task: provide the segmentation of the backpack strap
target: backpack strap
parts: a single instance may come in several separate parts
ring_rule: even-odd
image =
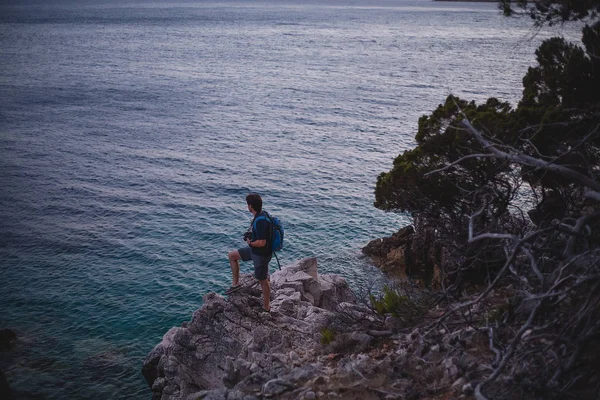
[[[254,216],[251,222],[250,230],[251,229],[254,235],[255,230],[256,232],[255,226],[256,228],[255,223],[256,221],[260,215],[256,215],[258,216]]]
[[[265,211],[263,211],[264,215],[265,215],[265,219],[269,222],[270,226],[269,235],[269,239],[267,242],[268,244],[272,246],[272,244],[274,233],[274,226],[273,221],[270,215]]]
[[[276,253],[277,252],[273,251],[273,255],[275,255],[276,261],[277,261],[279,270],[281,270],[281,266]]]

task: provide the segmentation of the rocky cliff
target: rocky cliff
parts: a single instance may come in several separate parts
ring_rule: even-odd
[[[474,341],[477,337],[477,330],[429,332],[425,338],[422,328],[402,327],[393,315],[380,316],[364,305],[358,304],[345,280],[337,275],[318,275],[316,259],[311,258],[286,267],[272,275],[272,314],[261,313],[261,292],[251,284],[226,298],[214,293],[206,294],[202,308],[194,313],[190,321],[168,331],[162,340],[145,359],[142,372],[151,388],[154,400],[239,399],[249,400],[266,398],[289,399],[380,399],[435,398],[440,394],[454,394],[459,398],[468,397],[472,392],[470,380],[478,377],[478,360],[483,356]],[[433,309],[428,311],[434,316],[439,310]],[[252,283],[250,275],[242,279]]]
[[[324,364],[314,363],[320,352],[323,343],[343,340],[346,346],[364,348],[374,337],[365,332],[377,324],[378,317],[363,306],[356,304],[354,297],[345,280],[337,275],[318,275],[316,259],[311,258],[286,267],[272,275],[272,310],[270,315],[261,313],[261,291],[256,285],[247,287],[225,298],[215,293],[207,293],[203,306],[193,314],[191,321],[168,331],[163,339],[147,357],[143,367],[143,375],[152,388],[155,399],[240,398],[250,394],[279,394],[290,391],[294,392],[298,381],[312,378],[323,373]],[[242,280],[251,281],[251,276],[244,276]]]

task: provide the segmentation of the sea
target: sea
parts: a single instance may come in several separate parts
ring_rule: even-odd
[[[154,0],[6,1],[0,2],[0,327],[15,330],[19,341],[13,349],[0,351],[0,365],[17,399],[151,399],[151,391],[140,373],[143,360],[169,329],[189,320],[207,292],[223,293],[232,282],[226,253],[243,245],[242,236],[251,221],[244,196],[253,191],[263,196],[264,208],[284,221],[285,247],[277,256],[283,266],[305,257],[317,257],[320,272],[342,275],[358,293],[379,288],[383,277],[360,252],[370,240],[389,235],[411,222],[409,215],[374,209],[374,188],[378,174],[389,170],[395,157],[413,146],[419,117],[431,113],[450,93],[479,103],[491,96],[516,105],[521,95],[523,75],[535,62],[535,49],[546,38],[557,35],[579,41],[578,31],[567,26],[536,29],[528,18],[503,18],[494,3],[433,2],[428,0],[266,1],[161,1]],[[251,273],[252,265],[242,265],[242,272]],[[279,268],[273,259],[271,273]]]

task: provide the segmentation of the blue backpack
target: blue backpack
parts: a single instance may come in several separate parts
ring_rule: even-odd
[[[265,210],[254,220],[253,226],[253,230],[256,230],[256,221],[263,219],[268,221],[271,225],[271,229],[270,238],[271,248],[273,252],[280,251],[283,245],[284,231],[283,226],[281,222],[277,217],[273,217],[269,215]]]

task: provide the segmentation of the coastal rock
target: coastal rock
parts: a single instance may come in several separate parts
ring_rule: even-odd
[[[391,236],[370,241],[361,251],[371,258],[374,264],[393,280],[406,281],[410,277],[413,282],[419,282],[434,288],[438,288],[442,278],[441,272],[448,263],[456,262],[451,258],[449,250],[436,240],[435,232],[438,227],[435,222],[428,221],[417,217],[414,225],[406,226]]]
[[[289,288],[301,294],[301,299],[310,303],[317,307],[327,309],[325,310],[334,311],[338,304],[345,302],[355,302],[356,300],[354,295],[344,278],[337,275],[319,275],[317,271],[317,262],[316,258],[308,258],[299,261],[274,273],[271,278],[271,283],[273,291]]]
[[[375,265],[388,275],[394,278],[405,280],[412,266],[410,254],[412,244],[415,233],[414,227],[411,225],[403,228],[391,236],[370,241],[362,250],[363,253],[371,257]]]
[[[202,394],[203,398],[223,398],[223,388],[227,388],[227,399],[243,398],[259,393],[263,396],[299,395],[296,382],[309,380],[324,373],[322,364],[306,363],[320,351],[321,332],[325,328],[331,329],[341,336],[351,337],[353,345],[364,348],[372,338],[359,331],[366,328],[363,321],[378,319],[371,311],[356,304],[354,295],[344,279],[335,275],[318,275],[316,258],[308,258],[284,268],[271,276],[272,298],[270,315],[262,313],[262,294],[259,288],[245,287],[226,298],[216,293],[204,295],[202,308],[194,312],[190,322],[169,330],[160,342],[145,359],[142,370],[143,375],[152,389],[155,399],[185,399]],[[359,316],[360,320],[353,319],[352,315]],[[249,274],[241,279],[250,279]]]
[[[409,225],[401,229],[392,235],[393,236],[371,240],[362,250],[364,254],[374,257],[386,258],[391,251],[400,247],[411,243],[415,231],[413,226]]]
[[[338,275],[331,274],[329,275],[324,275],[320,276],[318,281],[322,292],[319,306],[322,308],[333,311],[339,304],[346,303],[355,303],[356,299],[354,294],[349,287],[345,279]]]
[[[315,279],[318,279],[317,259],[313,257],[314,258],[307,258],[300,260],[277,271],[271,276],[271,284],[277,286],[280,281],[285,281],[290,276],[295,274],[299,272],[303,272],[309,275]]]
[[[434,329],[416,326],[404,326],[399,329],[388,329],[385,316],[377,315],[370,307],[356,302],[346,282],[339,276],[318,274],[316,259],[305,259],[272,275],[272,310],[270,314],[261,313],[262,295],[259,288],[245,287],[226,298],[216,293],[207,293],[202,308],[194,312],[191,321],[169,330],[144,361],[143,373],[153,393],[153,400],[191,400],[204,399],[251,400],[271,398],[282,400],[321,398],[368,399],[424,397],[433,386],[440,395],[470,395],[469,385],[481,380],[490,369],[481,363],[482,355],[488,352],[487,335],[471,327]],[[246,274],[241,281],[251,278]]]

